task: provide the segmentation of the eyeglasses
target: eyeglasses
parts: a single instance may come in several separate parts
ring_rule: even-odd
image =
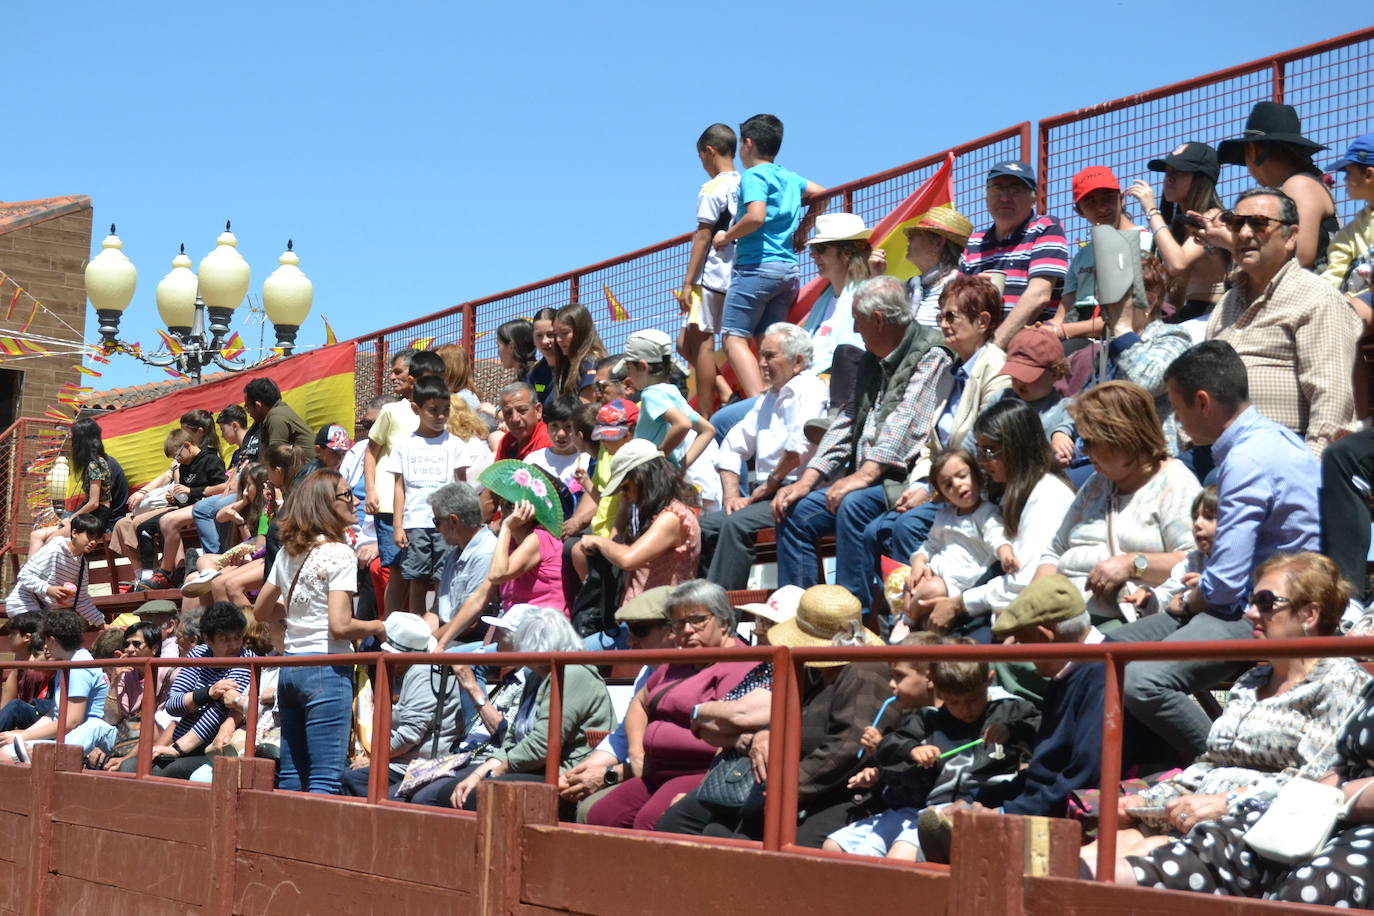
[[[1277,605],[1284,604],[1292,605],[1294,601],[1289,597],[1277,595],[1268,590],[1261,590],[1251,595],[1251,604],[1262,614],[1266,615],[1274,613]]]
[[[635,621],[627,623],[627,628],[630,634],[636,638],[642,639],[650,636],[658,629],[664,626],[667,621]]]
[[[1241,215],[1229,210],[1223,212],[1219,217],[1224,226],[1232,232],[1239,232],[1242,226],[1248,226],[1256,236],[1268,235],[1274,225],[1291,225],[1288,221],[1260,215]]]
[[[948,311],[943,311],[938,314],[937,319],[937,324],[949,324],[951,325],[964,318],[963,314],[957,311],[952,310]]]
[[[673,632],[680,633],[684,631],[689,627],[695,631],[701,630],[709,621],[713,619],[713,615],[707,614],[697,614],[680,618],[676,618],[669,621],[669,624]]]
[[[130,640],[124,643],[124,648],[146,648],[146,643],[140,640]]]
[[[336,494],[334,498],[339,501],[343,501],[350,504],[356,502],[356,496],[350,491],[344,491],[346,492]]]
[[[1001,447],[979,446],[977,449],[978,457],[984,460],[990,461],[999,459],[1003,453]]]

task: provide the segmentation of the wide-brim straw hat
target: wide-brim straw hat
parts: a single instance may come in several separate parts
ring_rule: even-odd
[[[861,216],[849,213],[834,213],[817,216],[815,233],[807,242],[807,246],[844,241],[867,240],[871,235],[871,229],[867,228]]]
[[[904,231],[909,236],[912,231],[919,230],[933,233],[964,248],[973,231],[972,223],[967,217],[952,207],[941,205],[933,208],[921,215],[916,222],[906,227]]]
[[[852,622],[861,623],[861,607],[859,601],[845,588],[835,585],[818,585],[807,588],[800,599],[795,617],[776,624],[768,630],[769,644],[790,647],[831,646],[836,635],[847,632]],[[879,636],[866,628],[860,627],[867,645],[881,646],[885,644]],[[837,667],[848,663],[842,661],[808,662],[809,667]]]

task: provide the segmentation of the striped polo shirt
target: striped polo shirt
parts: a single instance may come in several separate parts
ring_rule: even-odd
[[[1052,317],[1058,305],[1068,268],[1068,244],[1059,221],[1053,216],[1036,216],[1032,214],[1025,223],[1004,238],[997,238],[995,225],[972,235],[961,258],[959,268],[962,273],[974,275],[991,270],[1003,271],[1007,276],[1003,295],[1004,313],[1009,313],[1019,301],[1031,278],[1042,277],[1052,282],[1052,294],[1041,317],[1045,319]]]
[[[247,667],[223,668],[195,667],[181,667],[177,672],[173,680],[169,697],[165,705],[167,712],[181,718],[174,729],[173,740],[177,740],[188,731],[194,731],[201,740],[202,747],[213,740],[227,714],[222,701],[214,701],[194,713],[188,709],[185,700],[187,694],[203,688],[207,689],[223,678],[231,678],[239,684],[244,696],[249,692],[250,676]],[[209,645],[201,644],[192,649],[187,660],[208,657],[211,651]],[[241,651],[241,657],[254,657],[256,653],[246,648]]]

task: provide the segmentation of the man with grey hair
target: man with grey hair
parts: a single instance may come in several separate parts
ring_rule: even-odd
[[[433,609],[423,615],[440,640],[440,649],[446,646],[476,622],[489,605],[497,590],[486,580],[497,538],[483,522],[480,500],[473,488],[465,482],[454,482],[442,486],[428,497],[437,529],[449,548],[438,564],[436,603]]]
[[[1233,209],[1222,214],[1221,221],[1230,232],[1233,255],[1240,278],[1213,310],[1207,326],[1207,338],[1228,341],[1246,365],[1252,402],[1259,412],[1304,438],[1309,449],[1318,456],[1354,418],[1352,372],[1363,325],[1337,289],[1301,267],[1294,256],[1297,242],[1298,207],[1288,195],[1276,188],[1254,188],[1239,195]]]
[[[795,481],[816,450],[805,438],[803,427],[807,420],[825,414],[829,401],[828,386],[809,370],[812,348],[810,336],[796,324],[778,322],[767,327],[760,345],[759,364],[767,390],[756,399],[743,419],[728,431],[715,463],[722,483],[723,509],[701,515],[701,574],[726,589],[745,589],[754,557],[755,533],[774,524],[772,501],[781,486]],[[752,459],[757,482],[752,490],[742,491],[741,480],[746,462]]]
[[[552,446],[542,416],[542,404],[536,399],[533,387],[524,382],[517,381],[502,387],[498,393],[499,416],[507,429],[498,446],[495,459],[513,459],[522,460],[534,451]]]
[[[877,276],[860,285],[853,299],[854,324],[865,345],[852,401],[842,407],[796,481],[779,489],[772,502],[777,535],[779,585],[812,586],[817,581],[815,544],[822,536],[833,533],[836,539],[836,581],[857,597],[866,613],[875,579],[873,558],[864,556],[863,531],[869,523],[896,505],[908,472],[932,430],[947,392],[952,359],[939,332],[916,323],[902,282],[890,276]]]

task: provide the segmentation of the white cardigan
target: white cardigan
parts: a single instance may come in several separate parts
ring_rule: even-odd
[[[1000,576],[985,584],[964,591],[961,596],[967,613],[973,617],[1005,608],[1033,578],[1041,557],[1050,546],[1075,498],[1074,490],[1055,474],[1046,474],[1033,488],[1023,507],[1016,536],[1012,541],[1013,553],[1021,563],[1018,572]]]

